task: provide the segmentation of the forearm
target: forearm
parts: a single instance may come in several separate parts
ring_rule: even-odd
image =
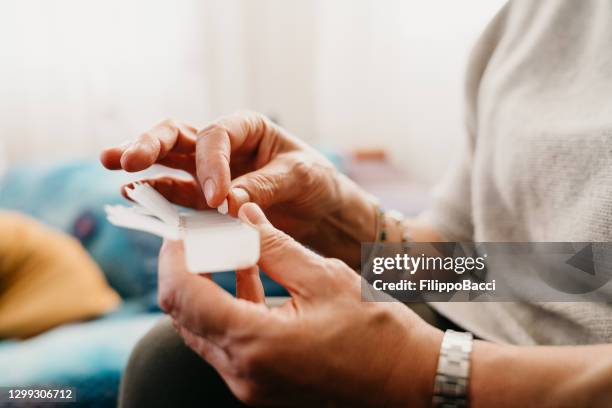
[[[470,392],[471,406],[475,408],[494,407],[607,407],[612,406],[612,345],[564,347],[547,347],[543,346],[525,347],[498,345],[488,342],[476,341],[472,357]]]

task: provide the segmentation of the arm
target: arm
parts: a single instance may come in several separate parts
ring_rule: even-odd
[[[266,308],[259,278],[249,270],[239,271],[237,300],[210,281],[186,271],[180,243],[167,243],[160,253],[160,305],[174,320],[180,334],[189,346],[217,370],[237,397],[248,404],[283,405],[322,405],[333,401],[342,406],[396,406],[431,407],[433,386],[442,333],[426,323],[401,303],[365,302],[361,301],[361,281],[347,266],[337,260],[322,257],[303,247],[271,225],[256,205],[248,204],[240,209],[240,217],[259,231],[262,245],[259,266],[290,292],[291,300],[277,308]],[[472,407],[574,407],[609,406],[612,399],[612,345],[574,347],[520,347],[499,345],[477,341],[472,356],[470,394]]]
[[[353,268],[359,268],[361,260],[361,242],[376,242],[376,227],[379,208],[366,192],[345,176],[340,174],[336,176],[341,199],[341,206],[322,220],[314,234],[306,237],[302,241],[307,245],[315,249],[327,257],[339,258]],[[444,240],[439,233],[430,226],[415,219],[408,219],[404,222],[409,228],[412,239],[416,242],[436,242]],[[385,213],[383,221],[387,235],[387,242],[400,242],[405,229],[399,225]]]
[[[275,226],[324,255],[339,258],[355,269],[360,263],[360,243],[375,241],[377,207],[372,197],[345,176],[338,172],[330,162],[318,152],[259,114],[248,112],[223,117],[201,130],[167,120],[160,123],[133,141],[106,149],[100,157],[106,168],[131,172],[143,170],[155,164],[183,170],[191,175],[190,180],[167,176],[144,180],[175,204],[197,209],[216,208],[227,198],[230,213],[236,216],[241,205],[247,202],[254,202],[262,208]],[[417,226],[413,232],[415,240],[436,241],[437,234],[426,226]],[[400,233],[393,230],[392,222],[388,220],[390,241],[399,241]]]
[[[523,347],[499,345],[477,340],[472,356],[472,376],[470,390],[472,407],[477,408],[494,406],[498,408],[519,406],[526,407],[609,407],[612,403],[612,345],[574,346],[543,346]]]
[[[540,346],[522,347],[496,344],[483,341],[475,341],[471,362],[470,402],[472,408],[494,407],[498,408],[519,406],[524,407],[612,407],[612,345],[574,346]],[[415,219],[406,221],[415,242],[429,242],[444,241],[443,237],[432,227]],[[386,221],[389,242],[400,242],[403,229],[387,217]],[[424,374],[421,389],[427,392],[433,389],[433,380],[435,376],[435,366],[429,365],[430,372]],[[405,366],[403,374],[398,374],[398,382],[396,389],[401,389],[401,385],[413,380],[413,367]],[[437,355],[439,342],[435,342],[432,352]],[[429,400],[431,395],[427,394],[422,400]]]
[[[604,408],[612,406],[612,344],[607,344],[584,346],[522,346],[502,345],[484,341],[475,341],[471,359],[469,390],[469,403],[471,408],[511,408],[515,407],[560,408]],[[441,341],[432,339],[427,354],[434,356],[434,364],[424,365],[420,372],[416,389],[422,391],[418,400],[424,402],[431,401],[436,371],[436,362]],[[390,389],[401,390],[404,384],[404,394],[394,401],[415,401],[414,389],[408,389],[405,385],[415,381],[415,367],[412,360],[402,361],[402,366],[397,368]]]

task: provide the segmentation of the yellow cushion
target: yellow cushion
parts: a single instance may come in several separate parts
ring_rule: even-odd
[[[96,317],[117,307],[121,299],[108,285],[101,271],[77,240],[43,225],[32,219],[17,213],[0,211],[0,338],[24,338],[32,336],[64,323]]]

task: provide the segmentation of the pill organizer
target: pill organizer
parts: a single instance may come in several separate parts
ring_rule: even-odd
[[[106,205],[105,209],[109,222],[116,226],[147,232],[167,239],[183,241],[187,268],[191,273],[220,272],[245,268],[257,264],[260,246],[258,232],[252,227],[235,218],[214,209],[201,211],[181,212],[150,185],[143,183],[134,183],[132,188],[126,188],[126,193],[136,204],[130,207],[119,205]]]

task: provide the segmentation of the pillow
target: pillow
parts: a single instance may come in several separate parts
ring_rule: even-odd
[[[107,284],[101,271],[77,241],[62,233],[51,229],[23,215],[13,212],[0,212],[0,293],[0,338],[24,338],[32,336],[64,323],[96,317],[109,311],[118,306],[120,298]]]
[[[157,280],[157,258],[162,239],[149,234],[115,227],[107,222],[103,207],[106,204],[127,204],[119,192],[119,187],[124,183],[143,175],[136,175],[123,172],[112,172],[103,168],[97,160],[69,160],[71,161],[39,163],[25,162],[10,167],[0,182],[0,208],[24,213],[77,238],[102,270],[109,284],[123,299],[140,300],[148,307],[156,310],[155,299]]]

